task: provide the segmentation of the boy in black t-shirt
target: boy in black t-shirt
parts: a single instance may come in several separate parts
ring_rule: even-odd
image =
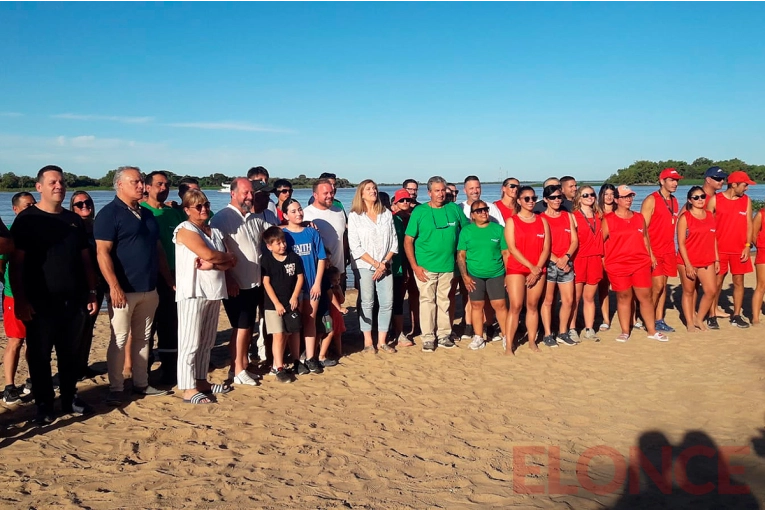
[[[284,233],[280,228],[273,226],[263,232],[262,239],[269,251],[264,253],[261,260],[262,272],[262,281],[265,292],[265,319],[267,331],[273,335],[272,351],[274,360],[271,372],[281,382],[292,382],[292,377],[284,368],[284,354],[287,341],[290,345],[290,352],[295,360],[296,370],[300,364],[299,357],[300,340],[299,335],[301,321],[298,314],[296,321],[288,316],[299,309],[299,298],[303,284],[304,272],[301,258],[293,250],[288,251]]]

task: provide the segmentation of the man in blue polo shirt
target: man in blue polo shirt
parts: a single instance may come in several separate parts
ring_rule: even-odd
[[[161,244],[159,226],[151,211],[138,205],[143,196],[144,184],[139,168],[133,167],[119,167],[115,174],[114,183],[117,194],[114,200],[102,208],[95,220],[94,229],[99,267],[109,287],[108,307],[112,332],[107,352],[107,363],[110,385],[107,404],[120,405],[123,401],[124,378],[122,373],[128,336],[132,331],[133,391],[138,394],[148,396],[163,395],[169,393],[150,386],[148,380],[148,345],[155,311],[158,305],[157,278],[160,271],[170,288],[175,287]]]

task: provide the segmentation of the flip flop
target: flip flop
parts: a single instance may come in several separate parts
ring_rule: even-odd
[[[228,383],[221,384],[212,384],[210,390],[203,392],[208,395],[217,394],[225,394],[233,391],[233,387]]]
[[[201,392],[198,392],[188,399],[183,399],[184,403],[196,405],[212,404],[216,402],[211,396]]]

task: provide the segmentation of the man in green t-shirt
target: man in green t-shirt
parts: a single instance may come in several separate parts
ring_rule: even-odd
[[[428,179],[427,187],[430,201],[414,209],[406,229],[404,247],[420,293],[420,323],[422,334],[422,351],[431,352],[435,350],[435,343],[444,348],[453,348],[455,345],[451,339],[451,324],[449,318],[449,293],[455,267],[455,255],[460,229],[468,224],[468,220],[455,203],[446,201],[446,180],[439,176],[435,176]]]
[[[175,384],[176,378],[178,339],[177,309],[175,301],[175,291],[165,283],[164,278],[157,278],[157,289],[159,301],[152,327],[152,345],[155,332],[157,336],[157,353],[162,367],[162,385],[168,385]],[[148,193],[146,200],[139,205],[151,211],[159,225],[160,241],[165,253],[169,267],[174,277],[175,271],[175,245],[173,241],[173,233],[176,227],[187,219],[182,209],[176,209],[165,204],[170,190],[169,180],[167,174],[161,171],[155,171],[148,174],[145,179],[145,189]]]

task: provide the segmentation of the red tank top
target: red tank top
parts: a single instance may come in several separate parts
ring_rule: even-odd
[[[762,223],[762,227],[759,232],[756,238],[755,242],[755,246],[758,252],[765,251],[765,209],[761,209],[759,213],[762,217],[763,222]]]
[[[515,214],[514,210],[507,207],[501,200],[497,200],[494,204],[500,212],[506,223],[509,218]]]
[[[551,253],[558,257],[564,256],[571,244],[571,229],[569,213],[562,211],[558,217],[552,217],[544,213],[544,216],[548,223],[551,237]]]
[[[538,215],[534,215],[534,221],[529,224],[516,215],[511,216],[514,226],[515,245],[524,257],[533,264],[537,263],[543,250],[545,238],[545,233],[543,221]],[[519,262],[512,255],[508,257],[507,268],[507,274],[529,274],[529,269]],[[542,264],[544,269],[545,263]]]
[[[740,254],[748,241],[746,238],[747,230],[747,221],[746,212],[749,201],[749,197],[745,195],[738,199],[732,200],[728,198],[721,192],[716,194],[715,218],[716,222],[716,233],[718,244],[718,252],[728,254]]]
[[[697,219],[694,215],[689,212],[684,213],[687,223],[686,234],[686,249],[690,262],[693,267],[706,267],[714,263],[715,259],[715,250],[714,250],[716,223],[714,216],[711,212],[705,210],[706,214],[704,219]],[[685,264],[678,251],[677,259],[679,264]]]
[[[574,213],[577,226],[577,230],[579,245],[576,253],[576,257],[603,256],[604,250],[601,220],[596,216],[592,218],[586,218],[581,210]]]
[[[678,216],[679,208],[677,199],[673,196],[668,200],[663,197],[658,190],[650,195],[654,197],[654,211],[650,219],[648,230],[649,239],[653,253],[660,255],[670,254],[675,253],[675,224]]]
[[[605,217],[609,231],[609,238],[604,242],[605,254],[605,268],[608,273],[615,276],[630,276],[637,270],[651,264],[651,259],[646,248],[644,240],[645,222],[641,214],[633,212],[632,218],[628,219],[619,218],[615,213],[608,213]]]

